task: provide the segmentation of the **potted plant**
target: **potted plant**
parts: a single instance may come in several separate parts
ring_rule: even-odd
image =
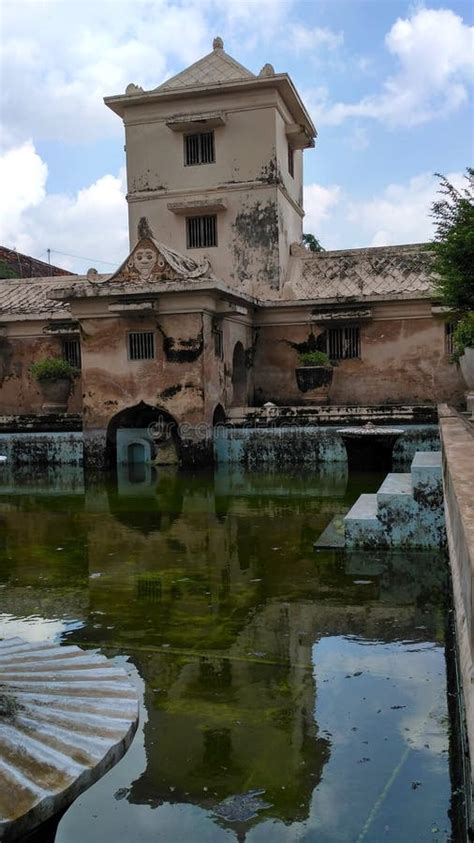
[[[439,175],[441,198],[432,204],[432,214],[436,227],[435,238],[431,246],[434,252],[435,288],[443,305],[460,319],[454,333],[454,351],[453,358],[459,365],[468,390],[466,397],[469,410],[474,403],[474,245],[474,168],[466,168],[464,186],[457,188],[451,184],[446,177]]]
[[[77,376],[78,370],[71,365],[68,361],[60,357],[46,357],[36,362],[32,365],[30,370],[33,377],[39,384],[44,400],[42,406],[43,412],[50,413],[65,412],[67,407],[67,403],[71,389],[72,380]]]
[[[459,363],[464,380],[469,391],[469,398],[471,393],[474,392],[474,310],[463,316],[455,328],[453,337],[454,351],[453,356]]]
[[[333,366],[327,354],[320,351],[303,352],[298,355],[299,364],[295,370],[298,387],[302,393],[309,393],[307,398],[316,404],[327,404],[329,392],[333,377]]]

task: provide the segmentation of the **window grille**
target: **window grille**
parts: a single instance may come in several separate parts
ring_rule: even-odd
[[[454,332],[456,327],[456,323],[445,323],[445,348],[446,354],[452,355],[454,352]]]
[[[128,334],[128,354],[130,360],[136,360],[153,359],[155,356],[155,351],[154,332],[133,332]]]
[[[185,165],[190,166],[204,164],[214,163],[215,159],[214,142],[214,132],[203,133],[187,135],[184,136],[185,152]]]
[[[160,601],[162,597],[162,585],[161,580],[147,579],[139,579],[136,581],[137,591],[137,600]]]
[[[223,332],[218,329],[213,330],[214,342],[214,348],[215,356],[219,358],[219,359],[223,359]]]
[[[326,352],[331,360],[339,360],[360,357],[360,331],[358,326],[343,326],[345,327],[331,328],[328,329],[326,339]]]
[[[72,366],[78,369],[82,368],[81,367],[81,355],[80,344],[79,340],[63,340],[63,358]]]
[[[288,146],[288,171],[291,176],[294,177],[294,149],[290,146]]]
[[[186,218],[187,232],[187,248],[201,248],[217,246],[217,218],[214,214],[213,216],[204,216],[190,217]]]

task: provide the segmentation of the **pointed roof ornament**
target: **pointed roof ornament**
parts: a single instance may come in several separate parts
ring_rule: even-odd
[[[197,281],[214,278],[210,266],[209,260],[205,258],[199,263],[187,256],[181,254],[162,243],[157,241],[146,217],[141,217],[137,227],[138,242],[124,262],[114,274],[105,279],[101,279],[96,273],[89,272],[87,277],[89,282],[104,285],[112,285],[116,283],[133,283],[140,284],[173,281]]]
[[[213,41],[212,45],[214,50],[221,49],[225,48],[224,47],[224,43],[222,38],[218,36],[216,36]]]
[[[139,240],[147,238],[153,240],[154,236],[153,232],[149,224],[148,218],[144,216],[140,218],[137,228],[138,241]]]

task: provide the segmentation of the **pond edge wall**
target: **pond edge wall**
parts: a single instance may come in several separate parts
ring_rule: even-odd
[[[459,668],[463,697],[469,757],[468,761],[471,787],[470,792],[466,794],[470,824],[472,830],[472,802],[474,735],[474,677],[473,654],[474,613],[473,598],[474,540],[474,426],[447,405],[440,405],[438,410],[443,459],[443,478],[446,524],[456,626]]]

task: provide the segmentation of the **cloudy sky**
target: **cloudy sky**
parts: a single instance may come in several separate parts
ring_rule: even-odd
[[[53,263],[82,272],[92,265],[105,273],[128,253],[127,215],[124,194],[123,128],[120,119],[102,104],[102,96],[123,93],[129,81],[150,89],[210,51],[213,36],[222,35],[226,51],[257,74],[264,63],[270,61],[278,72],[289,71],[320,132],[315,149],[305,153],[305,230],[315,233],[327,249],[423,241],[432,234],[428,211],[437,187],[433,172],[442,172],[457,183],[473,157],[472,88],[474,66],[472,2],[453,0],[413,3],[397,0],[165,0],[0,0],[1,47],[0,243],[40,258],[50,247]]]

